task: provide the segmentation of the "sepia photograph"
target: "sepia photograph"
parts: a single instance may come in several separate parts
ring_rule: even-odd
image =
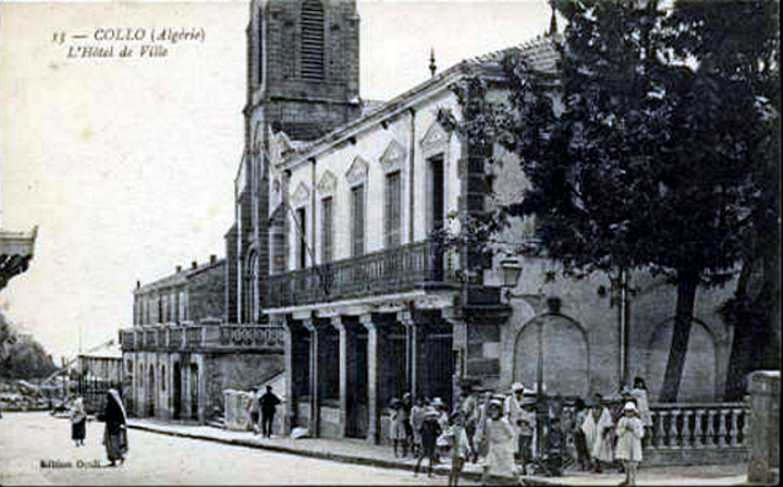
[[[0,485],[534,485],[538,486],[775,485],[779,482],[781,335],[781,173],[780,0],[42,0],[0,0]]]

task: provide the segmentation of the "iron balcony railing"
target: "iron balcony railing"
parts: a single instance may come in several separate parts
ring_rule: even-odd
[[[444,252],[429,241],[422,241],[339,261],[290,272],[270,276],[269,286],[269,307],[274,308],[352,298],[410,290],[428,283],[458,283],[448,252]]]

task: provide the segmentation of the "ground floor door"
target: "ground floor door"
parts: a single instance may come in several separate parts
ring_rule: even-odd
[[[182,408],[182,383],[181,368],[179,362],[175,362],[172,381],[173,381],[173,393],[172,397],[173,401],[172,410],[174,419],[180,419]]]
[[[190,375],[190,386],[191,408],[191,419],[195,420],[199,420],[199,372],[197,364],[191,364]]]
[[[368,395],[368,376],[367,371],[368,355],[367,332],[361,332],[357,334],[355,350],[355,367],[349,369],[354,375],[355,390],[353,392],[353,401],[349,401],[346,417],[348,422],[346,430],[347,436],[357,438],[366,438],[369,420]]]
[[[147,416],[155,416],[155,399],[156,395],[155,374],[154,367],[151,363],[149,366],[148,378],[147,397],[147,409],[148,407]]]
[[[453,391],[454,357],[452,349],[453,343],[453,337],[450,324],[434,324],[428,327],[424,345],[425,349],[426,364],[424,372],[424,384],[423,391],[425,396],[432,399],[438,397],[447,404],[451,406]]]

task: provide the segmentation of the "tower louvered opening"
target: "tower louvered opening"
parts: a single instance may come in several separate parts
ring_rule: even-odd
[[[302,4],[301,19],[301,77],[304,79],[319,81],[324,79],[324,11],[320,0],[307,0]]]

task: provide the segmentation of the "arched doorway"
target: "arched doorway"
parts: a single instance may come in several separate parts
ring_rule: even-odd
[[[147,399],[147,405],[148,409],[147,414],[149,416],[155,416],[155,398],[156,394],[155,379],[155,372],[154,365],[150,364],[148,370],[148,376]]]
[[[174,365],[172,381],[173,393],[173,419],[180,419],[181,411],[182,395],[181,397],[182,383],[181,370],[179,362],[175,362]]]
[[[717,353],[715,340],[709,329],[701,322],[694,320],[691,327],[686,357],[677,400],[681,402],[709,402],[716,400],[717,384]],[[646,355],[646,382],[651,393],[653,400],[657,400],[662,386],[671,346],[674,318],[670,318],[657,326],[649,344]]]
[[[574,321],[562,315],[548,314],[533,319],[523,326],[515,339],[513,379],[524,384],[529,388],[535,387],[538,378],[539,356],[544,357],[541,363],[544,387],[546,391],[559,393],[564,396],[576,395],[582,397],[588,396],[590,386],[588,345],[585,331]]]

